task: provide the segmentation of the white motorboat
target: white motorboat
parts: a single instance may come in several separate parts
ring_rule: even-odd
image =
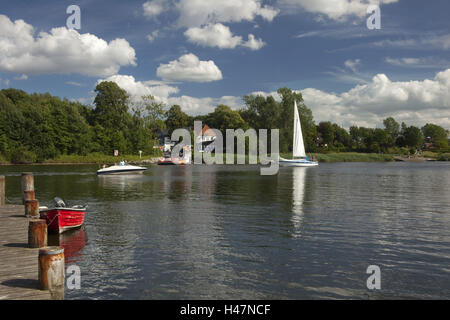
[[[309,160],[306,154],[304,144],[301,126],[300,120],[297,107],[296,101],[294,101],[294,120],[293,143],[293,159],[286,159],[279,157],[278,161],[280,166],[289,166],[304,167],[308,167],[317,166],[319,162]],[[295,157],[299,157],[299,159],[295,159]]]
[[[111,167],[105,167],[97,171],[97,175],[112,174],[125,174],[138,173],[142,173],[147,170],[147,168],[136,166],[130,165],[123,161],[121,161],[119,165],[109,166]]]

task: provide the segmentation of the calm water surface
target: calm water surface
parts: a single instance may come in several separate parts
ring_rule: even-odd
[[[82,268],[81,290],[66,290],[66,299],[375,299],[407,298],[430,299],[450,299],[450,163],[338,163],[322,164],[316,168],[281,168],[278,176],[260,176],[257,166],[222,166],[150,167],[146,174],[131,176],[96,176],[97,166],[0,166],[0,173],[7,176],[7,197],[9,202],[20,203],[20,172],[34,171],[36,195],[41,204],[50,204],[54,196],[62,197],[70,204],[89,204],[85,228],[55,239],[66,248],[66,266],[74,264]],[[368,265],[378,265],[381,269],[381,290],[371,292],[366,286]]]

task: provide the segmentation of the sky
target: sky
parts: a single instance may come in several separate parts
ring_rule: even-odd
[[[235,109],[244,107],[243,96],[250,94],[273,95],[277,98],[276,90],[284,86],[302,93],[305,104],[312,110],[315,122],[330,121],[347,128],[353,125],[383,128],[383,119],[392,116],[398,121],[418,126],[433,122],[450,130],[450,2],[446,0],[231,0],[135,0],[129,1],[107,0],[60,1],[0,0],[0,89],[12,87],[30,92],[48,93],[91,105],[95,96],[95,87],[101,80],[114,81],[130,94],[132,101],[138,101],[141,96],[151,94],[158,100],[168,105],[179,104],[184,112],[193,115],[211,113],[218,104],[225,104]],[[79,6],[79,20],[76,11],[67,9],[72,5]]]

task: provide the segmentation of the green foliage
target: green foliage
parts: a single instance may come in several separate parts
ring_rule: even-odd
[[[427,124],[421,128],[422,132],[426,141],[431,142],[434,146],[434,148],[439,149],[444,149],[448,148],[449,144],[448,143],[449,132],[442,127],[434,124]]]
[[[407,127],[402,130],[402,134],[403,140],[402,139],[403,146],[405,146],[416,149],[421,147],[424,141],[424,138],[422,133],[420,129],[414,126],[409,126],[411,127]]]
[[[355,161],[362,158],[355,156],[356,152],[374,155],[365,157],[376,161],[386,159],[382,154],[413,154],[422,147],[424,142],[430,142],[441,154],[440,159],[448,159],[448,131],[441,127],[433,124],[427,124],[420,129],[403,123],[399,125],[392,117],[383,120],[384,129],[352,126],[349,131],[332,122],[321,122],[316,126],[311,110],[304,104],[301,93],[295,92],[288,88],[281,88],[277,92],[281,100],[277,100],[271,96],[252,95],[244,96],[245,107],[238,111],[224,105],[217,106],[214,111],[208,114],[191,117],[184,113],[179,105],[173,105],[168,111],[166,105],[150,95],[142,97],[140,101],[130,101],[128,94],[114,82],[101,82],[96,88],[95,108],[46,94],[28,94],[22,90],[6,89],[0,91],[0,161],[10,161],[16,163],[45,162],[49,159],[58,159],[62,161],[87,162],[91,159],[104,160],[112,155],[117,148],[121,154],[137,155],[140,150],[145,155],[155,155],[154,146],[159,133],[167,128],[170,134],[174,129],[188,127],[192,130],[194,120],[199,120],[213,128],[221,131],[226,138],[225,129],[280,129],[280,153],[288,153],[292,151],[294,101],[297,102],[306,151],[327,153],[320,155],[322,161],[334,161],[339,158],[336,153],[345,152],[340,161]]]
[[[119,149],[121,154],[137,154],[140,149],[146,154],[153,154],[154,136],[147,120],[139,114],[132,114],[128,110],[128,97],[125,91],[112,82],[101,83],[96,87],[97,95],[95,99],[96,108],[92,109],[77,102],[73,102],[46,94],[28,94],[24,91],[13,89],[0,90],[0,154],[3,158],[15,163],[21,163],[40,162],[66,155],[75,155],[85,156],[93,152],[112,155],[114,149]]]
[[[175,130],[181,128],[183,128],[189,125],[189,116],[182,111],[180,106],[178,105],[173,105],[169,110],[167,113],[166,126],[169,131],[169,135],[170,134]]]
[[[439,156],[437,158],[438,161],[450,161],[450,153],[441,153],[443,154],[439,154]]]
[[[224,137],[226,133],[226,129],[238,129],[240,128],[244,130],[248,129],[248,124],[244,121],[239,112],[233,110],[229,107],[224,105],[220,105],[215,108],[214,112],[207,115],[204,120],[209,127],[220,130]]]
[[[245,108],[239,112],[243,120],[247,122],[248,126],[256,130],[263,129],[280,129],[280,152],[287,152],[292,151],[293,128],[294,122],[294,101],[297,101],[298,110],[302,127],[302,131],[306,150],[310,152],[316,149],[317,130],[314,121],[311,110],[304,105],[301,93],[295,92],[288,88],[280,88],[277,92],[281,98],[281,102],[277,102],[272,96],[267,97],[250,95],[244,96]]]

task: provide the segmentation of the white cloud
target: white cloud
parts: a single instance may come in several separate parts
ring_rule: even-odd
[[[305,103],[312,111],[316,123],[323,121],[331,121],[347,128],[353,125],[372,127],[382,127],[382,121],[386,118],[392,116],[399,122],[403,122],[421,127],[427,123],[434,123],[450,129],[450,69],[437,73],[434,79],[426,79],[422,81],[391,81],[385,74],[376,74],[368,84],[358,85],[347,91],[339,94],[327,92],[313,88],[308,88],[296,91],[301,92]],[[276,92],[252,92],[253,95],[272,96],[279,102],[280,98]]]
[[[259,50],[265,43],[260,39],[255,39],[254,35],[249,34],[248,41],[243,41],[242,36],[234,36],[228,27],[220,23],[210,24],[200,27],[194,27],[190,28],[184,33],[189,42],[208,47],[217,47],[221,49],[232,49],[241,46],[247,47],[253,50]]]
[[[198,57],[191,53],[181,56],[178,60],[174,60],[166,64],[161,64],[157,69],[157,75],[164,80],[175,81],[202,82],[209,82],[223,79],[222,78],[222,73],[212,60],[206,61],[200,61]]]
[[[217,105],[222,104],[228,105],[233,109],[237,109],[243,106],[241,97],[229,96],[224,96],[219,98],[205,97],[194,97],[185,95],[179,96],[172,96],[179,92],[178,88],[167,84],[167,82],[150,80],[148,81],[137,81],[133,76],[125,75],[115,75],[98,81],[97,83],[104,81],[112,81],[116,83],[129,94],[132,102],[136,102],[140,101],[141,97],[145,95],[150,95],[154,96],[156,101],[162,102],[170,106],[177,104],[179,105],[183,111],[190,115],[206,114],[213,111]],[[77,100],[83,103],[88,103],[92,104],[93,98],[79,99]]]
[[[98,83],[105,81],[111,81],[116,83],[130,95],[132,101],[138,101],[142,96],[149,95],[153,95],[157,101],[167,102],[167,100],[170,95],[178,93],[179,89],[176,87],[168,85],[162,82],[148,81],[137,81],[133,76],[127,75],[114,75],[105,79],[99,80]]]
[[[450,61],[437,57],[431,57],[413,58],[409,57],[397,58],[392,58],[388,57],[384,59],[386,63],[399,67],[416,68],[426,68],[435,69],[450,68]]]
[[[48,74],[52,73],[63,74],[77,73],[89,76],[109,76],[117,73],[121,66],[136,65],[135,51],[125,39],[116,39],[108,42],[91,34],[80,34],[75,30],[69,30],[64,27],[51,29],[50,33],[42,32],[35,38],[33,26],[21,20],[11,21],[6,15],[0,15],[0,71],[27,74]]]
[[[254,35],[253,34],[249,34],[248,37],[248,41],[244,43],[243,42],[243,46],[250,48],[252,50],[258,50],[262,48],[265,44],[266,43],[261,40],[263,39],[256,39]]]
[[[144,16],[151,18],[157,17],[159,15],[163,12],[167,10],[166,3],[168,2],[165,0],[150,0],[152,1],[148,1],[143,4]]]
[[[151,42],[153,42],[159,35],[159,30],[153,30],[155,31],[151,31],[153,32],[147,35],[147,39]]]
[[[372,46],[381,47],[396,47],[405,49],[406,48],[411,48],[425,50],[433,49],[448,50],[450,49],[450,34],[439,35],[429,34],[425,34],[419,36],[415,38],[403,39],[396,40],[388,39],[378,41],[372,43]]]
[[[21,76],[14,77],[14,80],[27,80],[28,78],[29,77],[25,74],[22,74]]]
[[[392,115],[399,122],[404,121],[408,123],[421,126],[428,122],[432,122],[450,128],[450,68],[437,74],[434,79],[426,79],[422,81],[393,82],[385,74],[377,74],[369,84],[359,85],[346,92],[340,94],[330,93],[310,88],[301,90],[307,106],[311,108],[317,121],[333,121],[348,127],[354,124],[368,126],[381,125],[383,119]]]
[[[67,81],[66,84],[73,86],[82,87],[83,85],[83,84],[78,82],[72,81]]]
[[[243,107],[243,105],[241,97],[229,96],[225,96],[218,98],[214,98],[208,97],[200,98],[188,96],[183,95],[178,97],[170,97],[167,104],[172,105],[176,104],[180,106],[183,111],[190,115],[203,115],[214,111],[214,110],[218,105],[222,104],[226,105],[235,110]]]
[[[308,12],[325,15],[330,19],[338,21],[344,21],[350,16],[355,16],[361,18],[365,17],[367,14],[367,9],[370,4],[377,4],[379,5],[393,3],[397,2],[399,0],[279,0],[280,4],[290,7],[299,7]]]
[[[416,65],[420,63],[421,61],[421,59],[417,58],[398,58],[392,59],[394,58],[387,57],[385,60],[387,63],[398,66],[403,66],[408,65],[406,66],[412,65]]]
[[[357,72],[357,68],[361,63],[360,59],[356,59],[354,60],[348,59],[350,60],[345,61],[344,65],[348,68],[355,73]]]
[[[227,48],[234,48],[242,43],[242,37],[238,36],[234,36],[228,27],[220,23],[215,24],[209,24],[202,27],[194,27],[190,28],[184,33],[187,38],[189,42],[204,46],[213,47],[217,47],[222,49]]]
[[[178,25],[184,27],[194,27],[212,23],[219,23],[248,21],[252,21],[258,16],[259,16],[268,21],[272,21],[279,12],[279,10],[267,5],[263,6],[262,5],[260,0],[210,0],[206,1],[202,0],[180,0],[177,4],[177,8],[180,14]]]

